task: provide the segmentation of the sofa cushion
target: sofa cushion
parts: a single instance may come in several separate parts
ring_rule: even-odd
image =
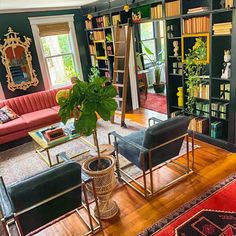
[[[58,113],[60,109],[60,108],[59,104],[58,106],[53,106],[52,109],[56,111]]]
[[[44,124],[52,122],[57,121],[60,119],[57,112],[55,110],[48,108],[49,109],[44,109],[42,110],[29,113],[24,114],[21,116],[29,126],[31,128],[35,128],[33,127],[39,126],[42,124]]]
[[[9,123],[1,124],[0,127],[0,134],[1,136],[4,135],[8,134],[22,130],[26,129],[30,126],[26,123],[26,121],[20,117],[18,118],[13,120],[8,122]]]

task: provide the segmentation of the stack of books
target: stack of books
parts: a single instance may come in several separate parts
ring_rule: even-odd
[[[209,84],[200,84],[199,87],[199,98],[205,99],[209,99]]]
[[[118,25],[121,21],[120,15],[118,13],[117,15],[113,15],[112,18],[113,25]]]
[[[180,0],[176,0],[178,1],[166,2],[165,5],[166,11],[166,15],[167,17],[176,16],[180,15]]]
[[[211,123],[211,137],[216,138],[221,138],[223,133],[223,126],[222,122],[218,121],[215,121]]]
[[[105,27],[109,26],[110,22],[109,21],[109,16],[103,16],[101,17],[97,17],[96,20],[97,27]]]
[[[104,31],[94,31],[93,37],[94,35],[94,41],[103,40],[105,40],[105,35]]]
[[[208,9],[208,7],[195,7],[197,8],[192,8],[188,10],[187,14],[195,13],[207,11]]]
[[[93,28],[92,21],[90,20],[86,20],[85,23],[86,29],[92,29]]]
[[[162,4],[158,4],[157,6],[151,7],[151,18],[154,19],[158,19],[163,17],[162,10]]]
[[[208,32],[210,31],[210,21],[209,16],[205,16],[201,17],[196,17],[184,20],[184,33],[187,34],[197,33]]]
[[[213,29],[214,35],[229,35],[231,34],[232,26],[232,22],[226,22],[224,23],[218,23],[213,25]]]
[[[189,129],[199,133],[206,134],[208,134],[209,130],[209,120],[206,118],[193,118],[190,123],[189,128]]]

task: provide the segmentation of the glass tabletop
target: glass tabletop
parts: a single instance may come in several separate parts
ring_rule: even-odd
[[[71,140],[81,137],[81,135],[80,134],[75,132],[74,123],[74,119],[69,119],[66,124],[64,124],[61,122],[56,123],[39,129],[29,132],[29,134],[33,139],[35,141],[43,148],[48,148],[53,147]],[[52,131],[57,128],[62,128],[64,134],[59,137],[52,140],[49,140],[45,134],[46,131],[52,130]]]

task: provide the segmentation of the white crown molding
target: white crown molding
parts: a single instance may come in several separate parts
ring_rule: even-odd
[[[67,7],[52,7],[36,8],[30,8],[14,9],[5,9],[1,10],[0,8],[0,14],[19,13],[34,12],[41,12],[50,11],[67,10],[72,10],[81,9],[81,6],[73,6],[69,7],[69,6]]]

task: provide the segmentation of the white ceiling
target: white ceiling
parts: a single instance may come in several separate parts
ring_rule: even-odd
[[[98,1],[99,0],[0,0],[0,12],[14,12],[33,11],[37,11],[55,9],[61,9],[78,8],[84,5]]]

